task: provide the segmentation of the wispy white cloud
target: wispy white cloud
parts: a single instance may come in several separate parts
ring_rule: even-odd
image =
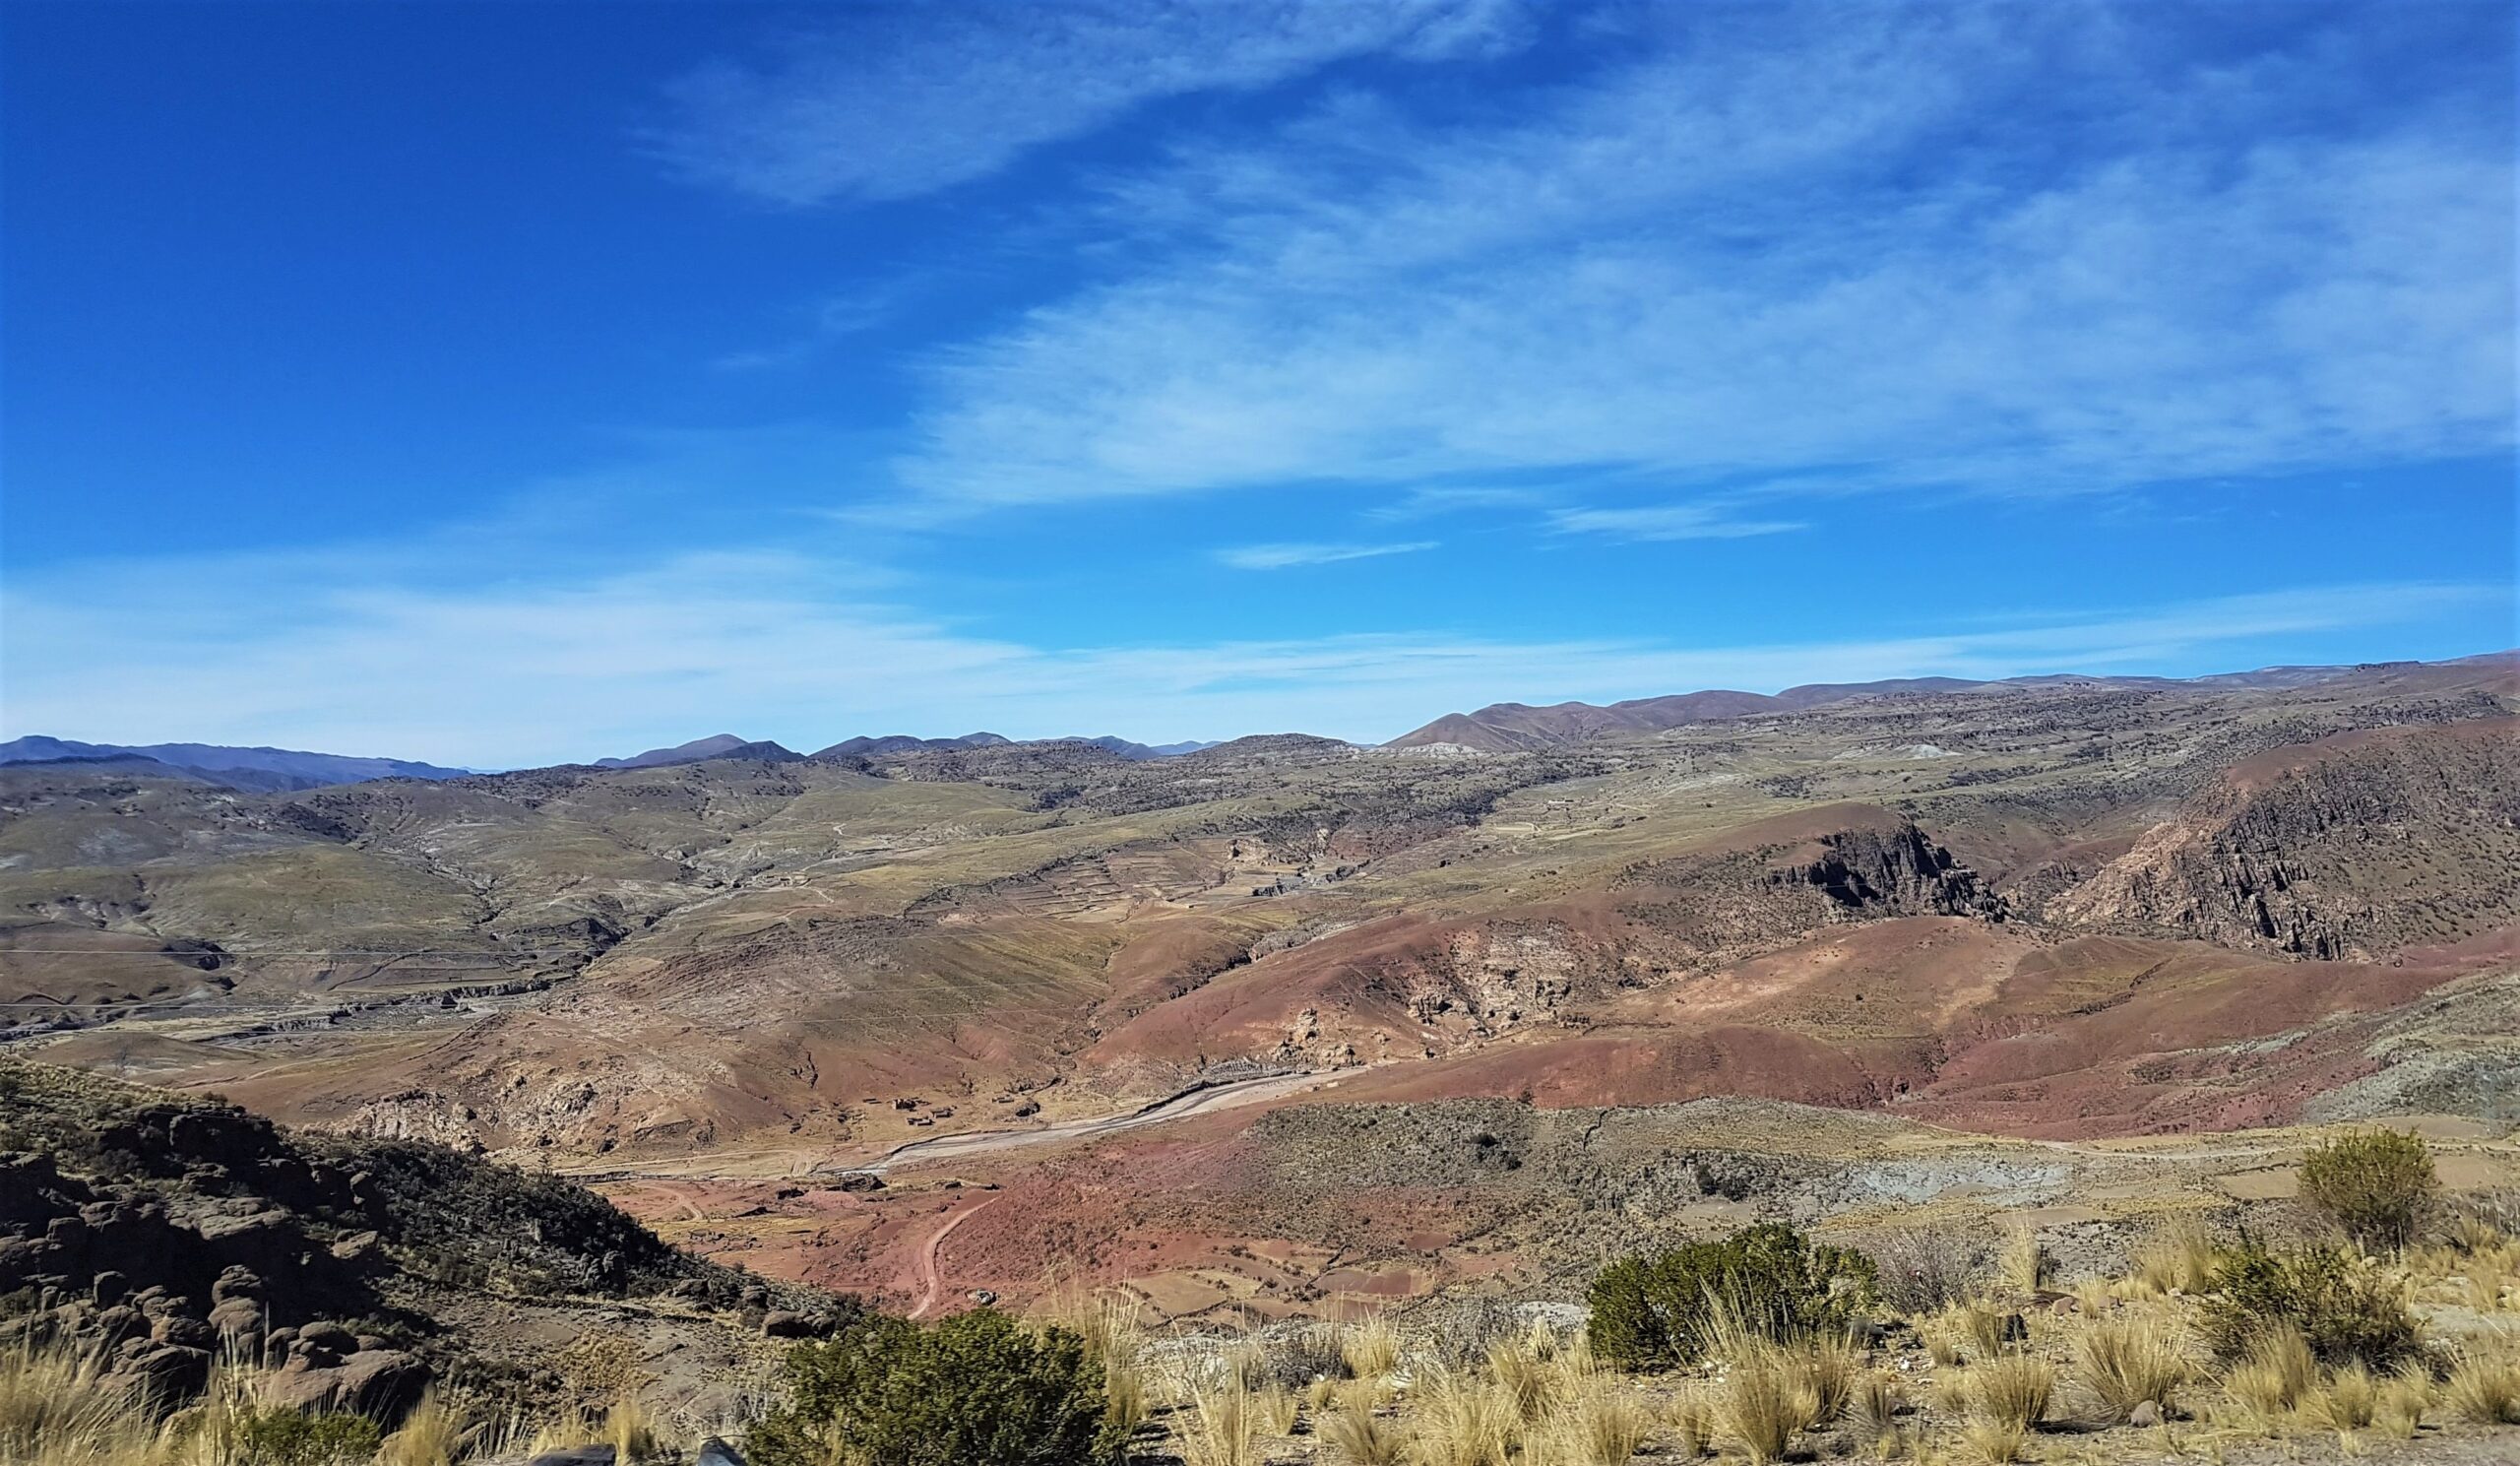
[[[1437,542],[1424,541],[1387,543],[1266,543],[1221,549],[1215,558],[1229,567],[1247,570],[1270,570],[1326,564],[1435,549]]]
[[[1018,737],[1112,729],[1155,739],[1296,729],[1361,738],[1386,737],[1443,712],[1508,698],[1607,700],[1717,685],[1751,688],[1903,675],[2223,669],[2262,648],[2289,659],[2287,636],[2407,624],[2511,606],[2507,586],[2350,585],[2132,609],[2029,612],[1926,634],[1766,645],[1689,646],[1643,638],[1507,639],[1401,631],[1305,639],[1058,648],[979,635],[888,602],[882,584],[782,552],[688,556],[630,572],[451,584],[420,567],[331,556],[83,567],[75,574],[13,578],[1,600],[0,735],[40,733],[104,741],[198,740],[287,745],[484,767],[586,759],[722,730],[811,747],[859,732],[993,730]],[[202,597],[203,585],[253,585],[253,597]]]
[[[1472,511],[1529,507],[1546,502],[1544,493],[1533,488],[1490,485],[1418,485],[1392,501],[1372,506],[1363,512],[1370,518],[1385,521],[1405,521]]]
[[[1554,511],[1548,516],[1551,528],[1562,534],[1589,534],[1629,541],[1667,542],[1748,538],[1796,531],[1807,527],[1799,521],[1735,517],[1724,506],[1705,504],[1670,504],[1620,508],[1576,508]]]
[[[1271,138],[1183,144],[1171,165],[1111,185],[1098,223],[1133,239],[1132,266],[936,359],[919,442],[898,471],[930,504],[952,508],[1304,481],[1376,486],[1628,470],[1685,486],[1797,472],[1864,484],[2049,494],[2498,450],[2512,442],[2513,268],[2508,105],[2369,104],[2322,111],[2341,44],[2209,64],[2080,6],[1861,11],[1832,6],[1713,22],[1484,127],[1424,127],[1385,105],[1347,97]]]
[[[1246,91],[1268,87],[1342,59],[1376,52],[1422,60],[1517,45],[1527,29],[1522,0],[1239,0],[1230,6],[1190,0],[1070,0],[1057,5],[848,7],[846,20],[811,37],[790,38],[763,65],[722,61],[685,76],[671,90],[672,119],[650,140],[656,151],[684,175],[783,205],[908,198],[988,175],[1034,148],[1093,131],[1151,100],[1210,91]]]

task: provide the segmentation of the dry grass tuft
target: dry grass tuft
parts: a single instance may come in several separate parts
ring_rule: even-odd
[[[121,1466],[153,1466],[172,1459],[171,1443],[163,1438],[142,1402],[106,1385],[101,1365],[92,1356],[63,1349],[19,1348],[0,1353],[0,1460],[36,1466],[94,1461]]]
[[[1397,1368],[1401,1353],[1400,1339],[1396,1327],[1382,1314],[1370,1314],[1338,1325],[1338,1349],[1351,1375],[1363,1379],[1379,1379],[1389,1374]]]
[[[1376,1416],[1369,1406],[1361,1409],[1342,1408],[1317,1419],[1315,1433],[1338,1454],[1338,1458],[1355,1466],[1399,1466],[1409,1453],[1409,1437],[1399,1427]]]
[[[1972,1363],[1991,1359],[2004,1351],[2007,1316],[2005,1311],[1983,1300],[1970,1300],[1947,1308],[1931,1325],[1929,1334],[1938,1335],[1945,1341],[1954,1362],[1962,1360]],[[1937,1364],[1942,1362],[1941,1353],[1936,1353]]]
[[[1893,1437],[1897,1432],[1896,1416],[1904,1403],[1893,1376],[1883,1371],[1868,1371],[1854,1385],[1847,1414],[1868,1441],[1880,1442]]]
[[[2196,1294],[2208,1290],[2219,1252],[2204,1218],[2190,1213],[2167,1220],[2134,1249],[2131,1281],[2144,1291],[2155,1294]]]
[[[1522,1421],[1513,1395],[1486,1379],[1471,1373],[1430,1370],[1419,1392],[1416,1445],[1420,1466],[1506,1466],[1522,1435]]]
[[[1261,1415],[1251,1394],[1236,1377],[1216,1388],[1192,1390],[1187,1409],[1174,1418],[1175,1443],[1185,1466],[1255,1466],[1259,1456],[1255,1446]]]
[[[449,1466],[463,1458],[477,1434],[466,1418],[431,1389],[384,1443],[377,1458],[377,1466]]]
[[[2138,1406],[2150,1401],[2167,1413],[2177,1390],[2189,1378],[2188,1342],[2173,1319],[2144,1313],[2131,1313],[2088,1324],[2077,1341],[2078,1377],[2096,1395],[2110,1422],[2124,1422]]]
[[[1253,1407],[1259,1425],[1269,1434],[1283,1436],[1292,1434],[1300,1416],[1300,1402],[1293,1393],[1282,1385],[1272,1385],[1251,1395]]]
[[[1152,1405],[1144,1370],[1135,1364],[1105,1363],[1104,1370],[1105,1419],[1123,1435],[1132,1434],[1150,1418]]]
[[[2046,1418],[2052,1399],[2056,1377],[2054,1368],[2043,1359],[2026,1355],[2011,1355],[1984,1363],[1971,1371],[1970,1411],[1975,1420],[2017,1427],[2025,1434]]]
[[[1632,1458],[1643,1443],[1651,1428],[1652,1416],[1622,1382],[1595,1375],[1563,1401],[1546,1430],[1544,1454],[1565,1466],[1619,1466]]]
[[[1485,1373],[1494,1386],[1509,1402],[1518,1423],[1529,1424],[1541,1418],[1552,1400],[1557,1380],[1556,1372],[1533,1353],[1527,1341],[1491,1343],[1485,1354]]]
[[[2225,1387],[2236,1401],[2262,1421],[2273,1421],[2295,1408],[2318,1383],[2318,1367],[2309,1347],[2299,1329],[2287,1324],[2265,1329],[2225,1374]]]
[[[1958,1440],[1964,1460],[1986,1466],[2000,1466],[2020,1459],[2029,1434],[2027,1428],[2014,1423],[1980,1419],[1969,1422],[1960,1431]]]
[[[2434,1387],[2430,1374],[2420,1366],[2410,1362],[2393,1372],[2382,1385],[2375,1413],[2376,1423],[2383,1432],[2398,1439],[2412,1438],[2421,1427],[2434,1397]]]
[[[2381,1386],[2366,1367],[2356,1361],[2334,1370],[2327,1382],[2309,1392],[2301,1402],[2300,1411],[2312,1424],[2343,1435],[2370,1427],[2376,1418]]]
[[[1783,1459],[1796,1434],[1809,1425],[1816,1403],[1780,1354],[1737,1360],[1714,1395],[1714,1419],[1720,1434],[1757,1466]]]
[[[1703,1387],[1689,1385],[1675,1394],[1665,1409],[1664,1418],[1670,1427],[1680,1455],[1692,1458],[1706,1454],[1712,1447],[1716,1433],[1713,1405]]]
[[[1840,1418],[1846,1411],[1858,1376],[1862,1372],[1862,1357],[1847,1339],[1814,1339],[1789,1356],[1796,1384],[1810,1400],[1810,1423],[1827,1424]]]
[[[2477,1425],[2520,1424],[2520,1359],[2509,1353],[2477,1351],[2462,1358],[2441,1386],[2440,1401],[2454,1418]]]
[[[2053,1259],[2045,1247],[2034,1229],[2024,1226],[2012,1228],[1998,1256],[1999,1273],[2006,1286],[2019,1293],[2036,1294],[2047,1286],[2053,1273]]]

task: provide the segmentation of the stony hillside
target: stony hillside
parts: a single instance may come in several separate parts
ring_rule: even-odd
[[[1992,689],[1882,688],[1545,751],[1479,754],[1273,734],[1151,761],[1083,741],[953,746],[405,781],[262,797],[63,767],[0,771],[0,999],[21,1052],[230,1095],[259,1112],[359,1135],[422,1138],[601,1170],[741,1153],[767,1166],[849,1164],[921,1137],[1087,1120],[1255,1067],[1365,1068],[1394,1095],[1525,1094],[1566,1105],[1660,1102],[1732,1091],[1837,1105],[1928,1107],[1939,1120],[2041,1132],[2244,1123],[2296,1115],[2314,1089],[2369,1076],[2368,1025],[2434,988],[2506,965],[2512,913],[2508,665],[2476,662],[2174,682],[2038,681]],[[2293,1034],[2290,1065],[2250,1049]]]
[[[2160,930],[2236,947],[2329,959],[2379,957],[2412,947],[2456,943],[2520,924],[2520,725],[2495,720],[2436,729],[2399,729],[2351,733],[2244,760],[2115,860],[2050,904],[2049,915],[2076,924]]]
[[[578,1403],[556,1386],[548,1356],[603,1318],[639,1317],[726,1372],[682,1380],[686,1400],[734,1388],[774,1307],[822,1327],[853,1306],[691,1258],[586,1188],[435,1146],[292,1132],[230,1105],[115,1083],[52,1065],[0,1061],[0,1336],[105,1351],[118,1377],[171,1402],[200,1394],[220,1352],[281,1365],[284,1403],[307,1409],[352,1409],[393,1422],[432,1385],[540,1415]]]

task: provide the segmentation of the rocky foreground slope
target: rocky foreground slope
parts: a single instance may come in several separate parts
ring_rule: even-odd
[[[220,1356],[274,1366],[273,1403],[307,1411],[349,1410],[394,1424],[431,1388],[463,1395],[486,1413],[545,1417],[599,1398],[610,1382],[567,1378],[568,1345],[588,1337],[669,1334],[681,1376],[663,1394],[704,1412],[759,1372],[765,1331],[793,1337],[822,1330],[854,1311],[851,1304],[692,1258],[583,1187],[422,1144],[360,1141],[291,1132],[231,1106],[119,1084],[45,1064],[0,1062],[0,1340],[104,1353],[112,1380],[172,1404],[200,1395]]]

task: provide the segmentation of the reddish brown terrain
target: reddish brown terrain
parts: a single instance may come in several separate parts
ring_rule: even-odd
[[[2036,1207],[2155,1181],[2120,1140],[2419,1113],[2497,1123],[2516,1075],[2514,934],[2520,927],[2520,679],[2506,657],[2165,683],[2069,680],[1481,712],[1377,749],[1284,735],[1149,760],[1090,745],[948,741],[255,795],[63,763],[0,771],[0,985],[10,1051],[224,1094],[279,1117],[363,1134],[423,1136],[594,1177],[670,1235],[758,1267],[931,1307],[966,1288],[1038,1289],[1046,1264],[1134,1283],[1166,1313],[1307,1308],[1337,1296],[1414,1296],[1456,1283],[1530,1287],[1606,1247],[1649,1192],[1684,1221],[1783,1184],[1849,1227],[1897,1196],[2016,1195]],[[1204,1084],[1214,1093],[1137,1121],[1136,1111]],[[2161,1183],[2205,1184],[2202,1162]]]

